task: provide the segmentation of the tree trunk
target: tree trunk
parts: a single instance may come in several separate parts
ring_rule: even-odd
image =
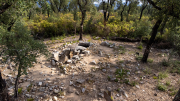
[[[144,9],[147,7],[147,4],[142,8],[140,16],[139,21],[141,20]]]
[[[128,12],[126,21],[129,22],[129,14],[131,9],[131,5],[132,5],[130,2],[129,7],[129,8],[127,12]]]
[[[29,13],[29,21],[31,17],[31,10]]]
[[[173,100],[174,101],[180,101],[180,87],[179,90]]]
[[[126,4],[124,6],[122,11],[121,12],[121,21],[123,21],[123,13],[125,8],[127,4],[127,0],[126,0]]]
[[[75,23],[75,36],[76,34],[76,27],[77,23]]]
[[[161,38],[164,33],[164,28],[166,24],[166,23],[168,20],[168,16],[166,16],[161,26],[160,32],[161,34]]]
[[[143,62],[147,62],[147,59],[150,52],[151,47],[154,41],[157,34],[158,29],[162,21],[163,20],[159,19],[154,26],[152,30],[152,34],[150,39],[146,47],[143,57],[141,61]]]
[[[15,98],[17,98],[18,94],[18,85],[19,77],[21,76],[20,72],[21,74],[21,66],[22,66],[20,62],[18,69],[18,74],[16,78],[15,84],[14,97]]]
[[[83,28],[84,19],[85,19],[86,10],[82,10],[84,11],[81,11],[82,15],[82,20],[80,26],[81,27],[79,40],[82,40]]]
[[[108,12],[104,11],[104,26],[106,26],[106,13]]]
[[[49,11],[48,9],[47,14],[48,12],[48,17],[49,19],[49,14],[50,16]]]
[[[6,82],[5,81],[2,77],[1,74],[1,70],[0,72],[0,101],[9,101],[8,93],[7,88]]]

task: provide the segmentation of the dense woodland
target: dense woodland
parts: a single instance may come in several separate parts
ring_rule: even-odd
[[[20,77],[22,71],[25,75],[27,67],[31,67],[32,63],[31,62],[35,60],[39,52],[43,54],[48,55],[47,48],[41,41],[48,38],[52,39],[58,39],[60,40],[66,36],[79,35],[79,40],[83,40],[83,35],[87,34],[93,37],[100,37],[109,40],[114,40],[118,41],[127,40],[131,41],[144,42],[146,46],[143,57],[141,61],[146,63],[152,46],[156,44],[161,44],[156,48],[172,48],[174,52],[180,53],[180,1],[178,0],[22,0],[0,0],[0,33],[1,55],[7,55],[19,66],[17,78],[16,83],[17,84],[18,77]],[[15,89],[15,97],[17,97],[17,85]],[[3,84],[0,84],[0,91],[2,90]],[[99,2],[95,6],[95,2]]]

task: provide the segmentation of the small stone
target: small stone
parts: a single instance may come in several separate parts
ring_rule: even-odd
[[[74,92],[78,95],[79,95],[79,92],[78,91]]]
[[[91,64],[96,65],[96,63],[94,59],[91,63]]]
[[[53,98],[54,101],[58,101],[58,99],[55,95]]]
[[[70,81],[70,86],[73,85],[73,81]]]
[[[75,81],[79,83],[81,84],[85,82],[85,79],[79,79]]]
[[[72,60],[67,60],[68,65],[69,64],[72,63]]]
[[[106,69],[102,69],[103,72],[106,72]]]
[[[84,88],[82,88],[82,93],[84,93],[86,89]]]
[[[54,66],[56,65],[55,60],[51,60],[51,65]]]
[[[157,96],[157,93],[155,93],[154,96]]]
[[[39,82],[38,85],[41,86],[42,86],[42,82]]]
[[[30,94],[26,94],[25,93],[26,97],[30,98],[32,96]]]
[[[116,96],[119,97],[121,95],[117,94]]]
[[[54,89],[54,93],[57,93],[55,94],[59,93],[59,89]]]
[[[125,65],[123,64],[121,64],[121,67],[125,67]]]
[[[135,85],[136,87],[136,88],[140,89],[140,86],[139,85]]]
[[[98,95],[103,98],[104,98],[104,94],[103,93],[99,93]]]

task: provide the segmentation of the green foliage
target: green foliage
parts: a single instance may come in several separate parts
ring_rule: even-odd
[[[34,99],[32,98],[28,98],[27,101],[34,101]]]
[[[178,91],[176,90],[174,91],[173,91],[168,95],[172,96],[176,95]]]
[[[131,86],[134,86],[138,84],[138,82],[134,81],[132,81],[131,84]]]
[[[167,91],[167,86],[164,85],[159,83],[157,86],[158,90],[163,91]]]
[[[153,61],[153,59],[147,59],[147,62],[152,63]]]
[[[157,79],[159,77],[153,76],[153,79]]]
[[[142,56],[138,56],[137,55],[136,60],[140,60],[144,57]]]
[[[161,80],[168,77],[168,75],[167,71],[163,72],[160,72],[158,75],[158,79],[162,79]]]
[[[166,85],[169,86],[170,86],[170,81],[166,81]]]
[[[143,49],[142,42],[137,48],[141,50]]]
[[[18,88],[18,94],[21,94],[22,93],[22,89],[24,88]]]
[[[163,58],[162,65],[166,67],[170,66],[170,63],[164,59]]]
[[[116,72],[115,73],[117,78],[123,79],[126,75],[128,71],[129,70],[121,69],[116,69]]]

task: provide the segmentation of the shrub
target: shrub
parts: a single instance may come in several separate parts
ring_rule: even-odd
[[[167,67],[170,66],[170,63],[164,59],[163,58],[162,65]]]
[[[159,80],[160,79],[164,79],[164,78],[168,77],[168,75],[167,71],[163,72],[160,72],[158,75]]]
[[[159,83],[157,86],[158,90],[163,91],[167,91],[167,87],[164,85]]]

